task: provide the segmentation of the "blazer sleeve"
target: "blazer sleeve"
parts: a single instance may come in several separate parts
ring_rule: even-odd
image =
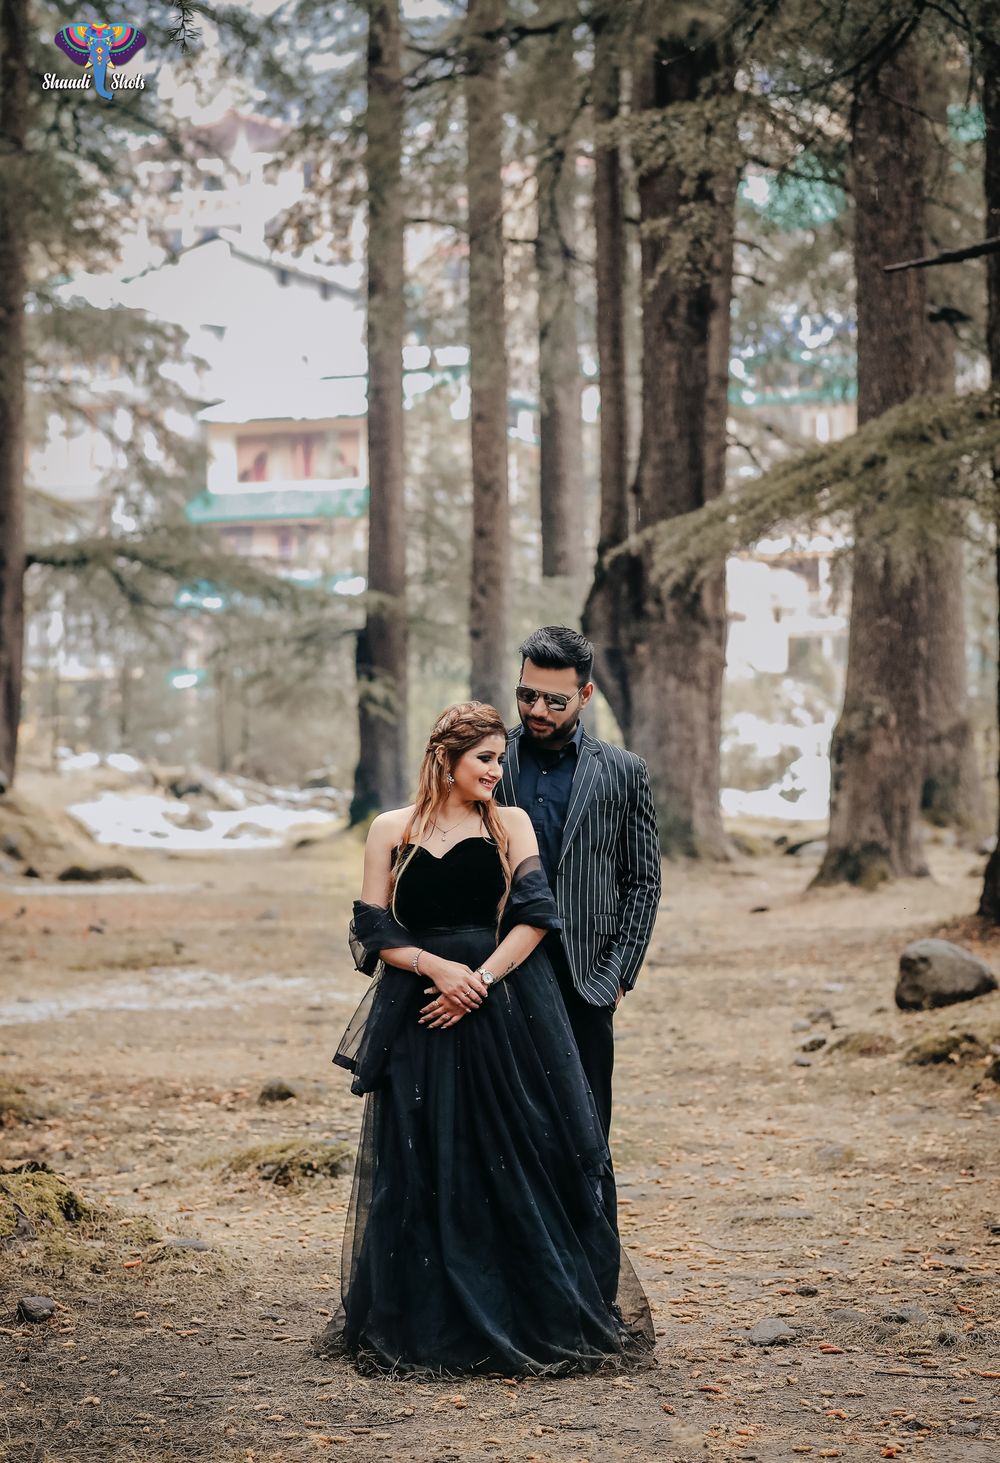
[[[637,758],[636,781],[633,802],[622,821],[617,854],[618,859],[620,899],[618,931],[599,957],[596,967],[610,976],[613,983],[628,991],[634,987],[653,932],[662,886],[661,854],[654,806],[645,762]]]

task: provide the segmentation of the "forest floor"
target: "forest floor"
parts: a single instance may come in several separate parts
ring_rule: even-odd
[[[639,1373],[557,1380],[421,1383],[365,1378],[309,1349],[338,1302],[339,1249],[351,1175],[283,1184],[221,1169],[226,1157],[261,1142],[354,1142],[362,1106],[329,1058],[365,983],[352,969],[343,931],[360,870],[360,844],[346,836],[293,851],[202,856],[129,855],[146,884],[0,886],[0,1060],[11,1089],[0,1139],[0,1186],[23,1161],[44,1162],[104,1213],[0,1250],[0,1457],[7,1463],[198,1460],[202,1463],[293,1463],[314,1459],[547,1463],[888,1458],[993,1463],[1000,1461],[999,1085],[987,1077],[989,1043],[1000,1040],[1000,994],[942,1012],[903,1016],[892,1003],[898,955],[909,938],[942,931],[1000,964],[1000,949],[972,919],[983,859],[948,845],[931,847],[934,877],[871,893],[805,890],[816,863],[776,851],[703,870],[667,865],[663,905],[646,972],[619,1012],[614,1140],[624,1241],[652,1301],[658,1336],[656,1365]],[[907,1065],[906,1052],[924,1037],[969,1031],[981,1042],[936,1065]],[[34,1294],[55,1300],[56,1315],[38,1325],[18,1321],[17,1299]],[[791,1328],[784,1345],[751,1345],[747,1331],[769,1317]],[[288,1082],[298,1096],[261,1106],[259,1090],[271,1078]]]

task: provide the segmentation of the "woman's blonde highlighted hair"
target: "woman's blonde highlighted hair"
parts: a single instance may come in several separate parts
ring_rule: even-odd
[[[399,854],[391,879],[390,904],[395,915],[395,901],[400,879],[446,803],[450,792],[449,776],[460,758],[487,737],[498,735],[506,738],[506,726],[499,712],[491,706],[481,702],[462,702],[447,708],[438,718],[432,730],[420,768],[413,810],[400,839]],[[504,877],[504,891],[497,910],[498,925],[509,896],[512,878],[507,831],[495,802],[490,797],[477,804],[482,826],[498,849]]]

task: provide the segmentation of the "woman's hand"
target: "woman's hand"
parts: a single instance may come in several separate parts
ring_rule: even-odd
[[[454,1025],[467,1014],[467,1010],[453,998],[438,994],[434,987],[428,987],[424,994],[436,995],[436,999],[423,1008],[418,1023],[432,1029],[443,1029]]]
[[[425,960],[423,974],[429,977],[437,991],[464,1012],[474,1010],[481,1004],[488,994],[487,988],[480,975],[472,970],[468,965],[433,955],[429,960]]]

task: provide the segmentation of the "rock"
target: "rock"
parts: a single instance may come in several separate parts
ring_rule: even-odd
[[[815,1155],[818,1162],[826,1166],[834,1168],[842,1168],[847,1166],[855,1160],[856,1156],[855,1150],[843,1144],[834,1142],[823,1144],[818,1148]]]
[[[809,1030],[811,1023],[807,1020],[800,1019],[793,1022],[791,1027],[792,1032],[798,1034]]]
[[[895,993],[896,1004],[902,1010],[928,1010],[979,997],[997,989],[997,980],[990,967],[973,954],[950,942],[936,939],[923,939],[912,942],[903,950]]]
[[[891,1322],[895,1324],[924,1324],[929,1320],[929,1316],[920,1306],[906,1304],[887,1306],[881,1312],[881,1319],[886,1322]]]
[[[989,855],[993,853],[997,845],[997,834],[991,834],[982,840],[978,847],[977,852],[983,855]]]
[[[829,1312],[829,1319],[841,1325],[854,1325],[863,1324],[867,1319],[866,1315],[857,1309],[849,1308],[835,1308]]]
[[[818,1287],[806,1284],[795,1287],[795,1293],[801,1296],[808,1297],[816,1297],[819,1293]]]
[[[802,1052],[813,1052],[822,1049],[827,1043],[827,1038],[818,1036],[807,1039],[801,1045]]]
[[[142,878],[127,865],[119,864],[96,865],[89,867],[78,864],[72,864],[60,871],[56,877],[59,882],[82,882],[93,883],[117,881],[145,882]]]
[[[41,1323],[49,1319],[54,1315],[56,1308],[55,1302],[51,1298],[36,1296],[29,1296],[20,1298],[17,1304],[17,1317],[22,1321],[34,1323]]]
[[[785,856],[804,857],[822,857],[827,851],[828,846],[826,840],[818,839],[810,839],[787,844],[784,850]]]
[[[170,809],[164,813],[165,818],[174,826],[179,829],[189,831],[208,831],[212,826],[211,819],[207,813],[199,809],[192,807],[183,812],[174,812]]]
[[[814,1025],[824,1021],[829,1023],[832,1029],[836,1024],[834,1014],[831,1008],[827,1007],[818,1007],[811,1010],[808,1014],[808,1019],[810,1023]]]
[[[904,1064],[920,1066],[939,1064],[948,1061],[958,1064],[964,1061],[977,1060],[984,1055],[984,1048],[976,1036],[971,1033],[954,1033],[928,1037],[912,1045],[904,1056]]]
[[[208,1242],[193,1236],[166,1237],[162,1243],[164,1248],[183,1250],[207,1251],[212,1248]]]
[[[987,1068],[984,1074],[985,1080],[990,1080],[996,1083],[1000,1083],[1000,1058],[995,1058]]]
[[[297,1091],[281,1079],[265,1083],[258,1096],[258,1103],[264,1105],[271,1103],[288,1101],[297,1097]]]
[[[799,1067],[808,1068],[812,1066],[812,1061],[807,1057],[798,1054],[793,1060],[793,1065]]]
[[[796,1334],[785,1322],[778,1318],[766,1318],[756,1323],[749,1331],[748,1338],[751,1344],[757,1346],[765,1346],[786,1345],[796,1340]]]
[[[982,1421],[974,1419],[957,1419],[948,1424],[948,1433],[952,1435],[965,1436],[975,1436],[982,1431]]]

